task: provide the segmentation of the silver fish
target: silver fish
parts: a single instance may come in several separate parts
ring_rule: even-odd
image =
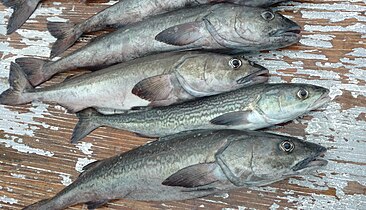
[[[296,175],[306,174],[326,165],[327,161],[320,158],[327,150],[322,146],[295,138],[260,132],[250,132],[231,130],[204,130],[202,131],[188,132],[166,137],[154,142],[137,148],[122,154],[103,160],[94,162],[86,166],[83,173],[72,183],[52,198],[41,201],[23,209],[26,210],[60,210],[79,203],[86,203],[89,209],[97,208],[114,199],[127,199],[153,201],[185,200],[245,187],[262,186]]]
[[[0,0],[0,1],[4,6],[12,8],[14,10],[13,13],[9,19],[7,27],[7,35],[8,35],[14,32],[23,25],[32,14],[37,7],[39,3],[42,0]]]
[[[50,62],[39,59],[29,58],[19,58],[15,60],[22,68],[31,84],[35,86],[47,80],[57,73],[81,67],[86,67],[107,65],[111,65],[119,62],[123,62],[147,55],[170,51],[179,51],[197,49],[221,51],[228,51],[231,53],[237,53],[247,51],[255,51],[269,49],[274,49],[287,46],[296,43],[300,37],[299,33],[300,27],[294,22],[277,13],[272,12],[271,10],[241,6],[230,4],[217,4],[215,5],[204,5],[192,8],[180,10],[156,16],[146,20],[123,28],[99,38],[67,56],[53,62]]]
[[[213,95],[232,90],[248,85],[267,81],[268,70],[261,66],[244,59],[221,54],[197,52],[187,52],[165,53],[146,57],[115,65],[102,70],[68,79],[61,83],[43,88],[34,88],[29,84],[19,66],[15,63],[11,64],[9,79],[11,88],[0,95],[0,104],[13,105],[28,103],[34,100],[39,100],[47,102],[55,102],[65,107],[73,113],[89,107],[93,107],[104,113],[109,113],[114,110],[128,110],[134,107],[147,106],[164,106],[204,96]]]
[[[109,26],[119,27],[138,22],[156,15],[179,9],[185,7],[218,2],[223,3],[225,2],[249,6],[268,6],[285,0],[173,0],[175,1],[167,0],[156,0],[150,1],[142,0],[122,0],[86,20],[77,24],[75,24],[68,22],[48,22],[48,30],[57,40],[52,47],[50,58],[52,58],[57,56],[73,45],[78,38],[84,33],[101,30]]]
[[[79,121],[74,130],[71,140],[75,143],[100,126],[106,126],[131,131],[144,136],[156,137],[168,135],[183,131],[201,129],[244,129],[253,130],[271,126],[292,120],[302,115],[323,105],[329,101],[329,90],[322,87],[306,84],[262,84],[264,83],[242,88],[229,92],[213,96],[202,98],[192,101],[165,107],[160,107],[123,114],[109,115],[102,115],[92,109],[87,109],[78,113]]]

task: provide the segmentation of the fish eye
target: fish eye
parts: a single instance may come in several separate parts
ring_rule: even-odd
[[[293,143],[289,141],[283,141],[279,146],[282,151],[287,152],[288,152],[288,153],[293,151],[295,147]]]
[[[275,16],[273,12],[269,11],[266,11],[261,14],[262,18],[268,21],[273,20]]]
[[[230,60],[229,63],[229,64],[232,68],[237,69],[241,67],[242,65],[242,61],[240,59],[234,58]]]
[[[307,97],[308,99],[309,94],[307,90],[303,89],[300,89],[297,93],[297,97],[302,100],[306,99]]]

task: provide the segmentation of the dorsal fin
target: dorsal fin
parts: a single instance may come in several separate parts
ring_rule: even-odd
[[[102,161],[98,160],[93,162],[92,162],[86,165],[82,168],[83,172],[79,174],[79,177],[83,176],[85,173],[86,172],[92,169],[93,168],[98,166],[101,162]]]

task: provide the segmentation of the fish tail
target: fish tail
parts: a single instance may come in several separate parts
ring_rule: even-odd
[[[48,61],[40,59],[34,58],[17,58],[15,61],[22,69],[25,75],[28,80],[33,86],[37,86],[45,81],[49,78],[44,70],[44,66]]]
[[[4,6],[8,7],[13,8],[14,11],[9,20],[7,27],[7,35],[11,34],[12,33],[22,26],[32,14],[36,8],[40,0],[36,1],[26,0],[0,0],[0,1]]]
[[[72,134],[71,141],[72,143],[76,143],[80,140],[85,137],[94,130],[101,126],[100,124],[92,120],[96,116],[100,116],[101,114],[94,109],[92,108],[88,108],[84,110],[77,113],[77,118],[78,116],[79,120],[74,129]]]
[[[77,40],[82,34],[83,33],[75,24],[67,22],[48,22],[47,25],[48,30],[51,34],[53,36],[58,39],[57,40],[53,45],[51,51],[50,58],[53,58],[59,55],[65,51],[74,44]]]
[[[33,89],[33,87],[28,81],[25,76],[24,72],[21,69],[18,64],[12,62],[10,67],[9,80],[10,88],[2,93],[0,96],[0,104],[9,105],[16,105],[31,102],[31,98],[24,96],[28,89],[29,90]]]

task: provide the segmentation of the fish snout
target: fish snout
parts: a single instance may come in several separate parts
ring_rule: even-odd
[[[322,95],[316,100],[310,108],[309,110],[314,110],[319,108],[322,107],[322,106],[330,101],[331,101],[331,99],[329,95],[330,92],[327,88]]]
[[[271,32],[270,31],[270,36],[293,36],[300,37],[301,27],[300,25],[299,25],[295,22],[281,15],[282,17],[281,23],[282,21],[282,23],[280,28]]]

